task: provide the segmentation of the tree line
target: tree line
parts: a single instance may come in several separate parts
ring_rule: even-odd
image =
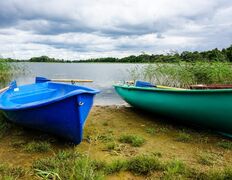
[[[33,57],[28,60],[24,61],[31,62],[50,62],[55,63],[53,62],[66,63],[77,63],[90,62],[99,63],[103,62],[108,63],[106,62],[117,63],[143,63],[164,62],[169,62],[167,63],[182,61],[190,62],[199,61],[213,61],[228,62],[232,62],[232,44],[230,47],[220,50],[216,48],[208,51],[199,52],[197,51],[192,52],[190,51],[184,51],[181,53],[176,52],[172,52],[167,54],[154,54],[148,55],[150,54],[143,53],[137,56],[133,55],[126,57],[120,58],[108,57],[102,58],[98,58],[83,60],[72,60],[74,61],[68,60],[51,58],[47,56]],[[17,60],[9,58],[7,59],[1,59],[10,62],[17,62],[21,60],[18,60]]]

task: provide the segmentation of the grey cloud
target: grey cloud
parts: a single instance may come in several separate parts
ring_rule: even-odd
[[[17,48],[21,45],[33,43],[34,47],[40,49],[50,47],[56,52],[55,50],[67,51],[69,55],[73,53],[76,57],[76,52],[94,55],[98,56],[109,50],[120,56],[121,51],[135,54],[143,51],[152,53],[161,52],[171,49],[182,50],[205,50],[216,47],[221,48],[228,46],[232,41],[231,25],[227,17],[232,16],[231,11],[227,9],[232,7],[232,2],[227,0],[186,1],[182,0],[162,0],[158,1],[146,0],[142,3],[135,0],[129,0],[125,3],[123,0],[111,1],[100,0],[96,1],[86,0],[52,0],[48,1],[44,0],[10,0],[6,1],[0,1],[0,40],[7,46],[13,46]],[[0,54],[4,54],[8,55],[7,48],[0,48]],[[69,36],[59,37],[65,35],[73,33],[73,37]],[[148,35],[154,34],[153,37]],[[19,49],[17,52],[23,51]],[[25,48],[30,48],[26,45]]]

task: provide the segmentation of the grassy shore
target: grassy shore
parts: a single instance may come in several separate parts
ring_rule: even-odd
[[[92,110],[85,126],[83,142],[79,145],[75,146],[71,143],[65,142],[50,135],[30,130],[14,125],[5,122],[4,117],[0,117],[1,123],[0,127],[1,131],[0,140],[0,179],[7,179],[104,179],[187,179],[228,179],[232,178],[232,141],[224,137],[214,133],[206,131],[175,124],[146,113],[137,111],[130,107],[104,106],[95,106]]]

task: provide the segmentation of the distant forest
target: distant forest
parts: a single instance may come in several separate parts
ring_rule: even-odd
[[[220,50],[216,48],[212,50],[200,52],[196,51],[192,52],[188,51],[185,51],[181,53],[173,52],[166,54],[155,54],[149,55],[145,53],[141,53],[143,54],[137,56],[133,55],[127,57],[119,58],[110,57],[81,60],[67,60],[51,58],[47,56],[35,57],[33,57],[28,60],[24,60],[24,61],[29,62],[45,62],[72,63],[83,63],[87,62],[100,63],[102,62],[107,63],[107,62],[114,63],[143,63],[164,62],[169,62],[167,63],[182,61],[190,62],[197,61],[219,61],[232,62],[232,44],[230,47]],[[9,58],[7,59],[0,59],[10,62],[20,62],[23,60],[17,60]]]

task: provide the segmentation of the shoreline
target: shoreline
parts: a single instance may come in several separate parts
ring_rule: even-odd
[[[1,149],[0,150],[0,164],[6,164],[10,167],[19,167],[26,172],[21,174],[19,179],[36,179],[39,175],[34,169],[36,163],[42,163],[44,158],[51,159],[61,152],[69,153],[78,152],[76,153],[87,155],[89,159],[99,162],[105,162],[106,165],[118,160],[130,162],[135,158],[143,156],[147,158],[151,158],[152,163],[155,159],[160,163],[166,166],[170,163],[180,163],[186,169],[194,170],[198,175],[210,176],[210,174],[216,171],[223,172],[232,165],[232,144],[231,140],[217,134],[204,130],[200,130],[171,122],[136,110],[129,106],[124,106],[110,105],[104,106],[94,105],[89,115],[84,128],[84,135],[82,143],[76,146],[51,135],[42,132],[26,129],[13,124],[8,128],[2,136],[0,140]],[[168,170],[164,168],[159,170],[153,169],[146,174],[141,174],[129,168],[126,169],[120,169],[112,174],[107,173],[103,175],[105,179],[128,179],[161,178],[167,176]],[[191,176],[184,171],[176,174],[169,175],[173,178]],[[59,176],[63,177],[65,172],[59,170]],[[72,163],[70,158],[66,163]],[[46,145],[47,148],[40,149]],[[231,145],[226,147],[226,143]],[[0,170],[0,178],[2,173]]]

